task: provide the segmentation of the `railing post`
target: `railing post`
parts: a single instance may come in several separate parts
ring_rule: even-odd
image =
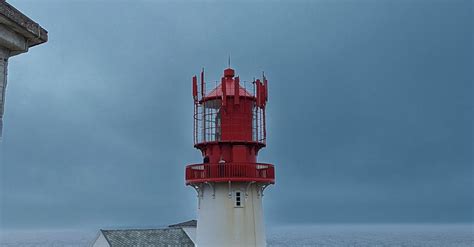
[[[256,163],[226,163],[210,164],[204,163],[206,164],[201,164],[189,165],[185,170],[186,181],[193,180],[205,180],[222,179],[226,179],[233,180],[231,179],[241,180],[247,178],[251,180],[257,179],[266,180],[268,179],[273,180],[275,177],[274,169],[273,165],[268,164]]]

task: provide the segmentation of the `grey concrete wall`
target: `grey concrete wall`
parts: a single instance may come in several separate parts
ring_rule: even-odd
[[[9,56],[9,50],[2,48],[0,48],[0,141],[2,137],[3,122],[4,108],[5,99],[5,95],[7,83],[8,60]]]
[[[43,43],[47,41],[47,31],[40,27],[37,23],[33,21],[9,4],[4,1],[0,0],[0,141],[2,137],[3,121],[4,113],[7,81],[8,61],[9,57],[28,51],[29,47]]]
[[[102,233],[99,233],[99,235],[95,241],[93,242],[92,247],[110,247],[110,246],[106,239]]]

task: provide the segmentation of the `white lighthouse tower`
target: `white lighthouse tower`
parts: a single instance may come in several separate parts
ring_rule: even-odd
[[[203,158],[203,163],[186,166],[186,184],[195,188],[198,194],[198,220],[196,238],[197,247],[250,246],[266,246],[266,242],[263,218],[262,199],[264,189],[275,181],[274,169],[273,164],[257,163],[258,151],[266,145],[265,110],[267,99],[267,81],[265,77],[248,84],[241,84],[233,69],[226,68],[220,83],[216,83],[210,90],[206,90],[207,85],[204,81],[204,72],[201,72],[201,80],[198,87],[197,77],[193,76],[193,95],[195,108],[194,115],[194,147],[201,151]]]

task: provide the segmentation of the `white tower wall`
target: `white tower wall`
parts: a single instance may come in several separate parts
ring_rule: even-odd
[[[197,247],[220,247],[227,246],[232,247],[236,246],[255,247],[266,246],[265,230],[264,229],[262,203],[262,185],[247,182],[245,183],[230,183],[232,184],[222,183],[202,184],[198,190],[198,195],[199,199],[198,206]],[[237,198],[240,191],[241,205],[237,205]]]

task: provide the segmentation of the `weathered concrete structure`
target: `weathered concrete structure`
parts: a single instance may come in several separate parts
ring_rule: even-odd
[[[48,38],[47,31],[44,29],[37,23],[33,21],[15,8],[3,0],[0,0],[0,139],[1,141],[2,134],[3,120],[7,79],[8,59],[13,56],[27,52],[29,48],[46,42]]]

